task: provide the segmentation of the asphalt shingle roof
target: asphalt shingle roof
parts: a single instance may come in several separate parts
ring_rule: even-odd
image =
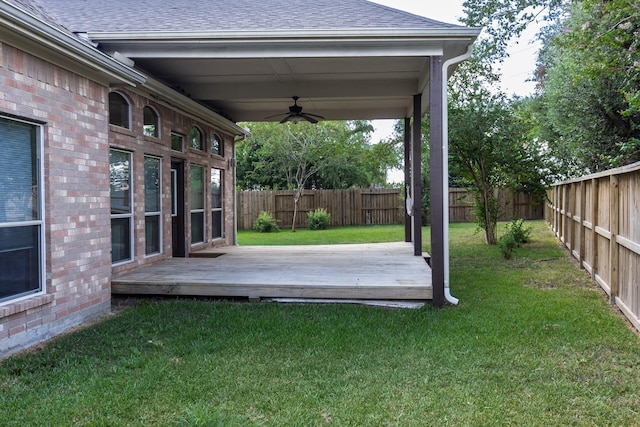
[[[373,29],[443,29],[460,27],[394,9],[364,0],[261,0],[52,0],[36,0],[50,14],[74,32],[175,32],[236,31],[319,30]]]

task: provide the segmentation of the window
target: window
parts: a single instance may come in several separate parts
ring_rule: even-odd
[[[160,130],[159,123],[159,117],[157,113],[154,109],[149,106],[145,106],[143,109],[143,133],[145,136],[156,137],[156,138],[160,136],[159,131]]]
[[[131,186],[131,153],[115,150],[110,150],[110,185],[111,207],[111,227],[112,249],[112,263],[115,264],[131,260],[133,255],[133,229],[132,225],[133,217],[132,200],[133,194]]]
[[[191,149],[200,150],[200,151],[204,150],[204,139],[202,131],[195,125],[191,125],[189,129],[189,141]]]
[[[223,181],[222,170],[213,168],[211,170],[211,195],[212,213],[211,211],[212,219],[212,238],[223,238],[223,196],[222,185]]]
[[[190,165],[190,200],[191,222],[191,244],[200,243],[204,241],[205,220],[204,207],[204,167],[196,165]]]
[[[211,135],[210,141],[211,147],[211,154],[222,156],[223,156],[223,141],[218,134],[214,133],[212,134]]]
[[[124,96],[116,92],[109,92],[109,123],[123,128],[130,129],[130,107],[128,102]]]
[[[145,204],[145,254],[150,255],[160,253],[162,248],[161,195],[161,159],[149,156],[145,156],[144,160]]]
[[[3,153],[0,157],[0,302],[39,292],[43,289],[43,240],[44,242],[41,198],[41,163],[40,156],[41,126],[0,117],[0,147]]]
[[[174,151],[178,151],[180,152],[184,151],[184,136],[180,134],[172,132],[171,135],[171,149]]]

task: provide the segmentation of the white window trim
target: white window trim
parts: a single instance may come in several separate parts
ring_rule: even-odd
[[[194,124],[193,124],[189,126],[189,130],[187,140],[188,138],[188,149],[195,152],[199,153],[206,152],[206,148],[205,135],[203,131],[198,125]],[[191,129],[193,128],[197,129],[198,133],[200,137],[200,143],[201,147],[199,148],[192,147],[191,135]]]
[[[132,108],[132,103],[128,96],[127,96],[123,93],[117,90],[109,92],[112,93],[116,93],[121,96],[122,96],[128,106],[127,111],[127,115],[128,127],[118,125],[114,124],[111,123],[109,117],[108,119],[109,125],[117,128],[129,130],[132,130],[133,122],[132,124],[133,119]]]
[[[45,178],[44,163],[42,158],[44,135],[44,125],[26,120],[17,119],[17,118],[0,115],[0,117],[7,120],[19,122],[31,125],[37,128],[36,137],[36,157],[38,176],[38,206],[39,220],[20,222],[0,223],[0,228],[5,228],[19,226],[27,226],[40,225],[39,239],[40,271],[40,289],[29,294],[17,296],[15,298],[7,297],[9,299],[0,302],[0,306],[11,304],[31,298],[42,295],[46,293],[46,250],[47,246],[46,237],[45,204],[44,206],[45,189],[44,176]]]
[[[111,264],[113,267],[130,263],[135,260],[135,245],[134,215],[134,175],[133,153],[132,152],[115,148],[110,148],[110,151],[116,151],[127,154],[129,155],[130,171],[129,170],[130,189],[129,196],[130,200],[131,212],[127,214],[111,214],[110,217],[112,219],[129,218],[129,228],[130,232],[129,234],[130,254],[130,258],[125,260],[121,260]]]
[[[211,227],[211,233],[210,237],[213,241],[223,239],[225,230],[224,225],[224,170],[213,167],[210,169],[219,171],[220,175],[220,187],[221,207],[217,208],[211,207],[211,218],[212,222]],[[221,236],[217,237],[213,237],[213,230],[214,226],[213,221],[213,212],[221,212],[221,216],[220,231]],[[213,203],[213,199],[211,202]]]
[[[206,230],[206,218],[205,213],[206,209],[206,191],[204,191],[205,183],[205,168],[203,165],[193,164],[188,167],[198,167],[202,169],[203,189],[203,198],[202,202],[203,208],[201,209],[191,209],[191,206],[189,206],[189,211],[190,215],[189,218],[190,222],[191,246],[199,245],[207,242],[208,240]],[[191,224],[192,220],[192,213],[202,213],[203,222],[202,227],[203,231],[202,240],[193,243],[193,234],[192,236],[193,225]],[[189,179],[191,176],[189,172]],[[191,187],[191,180],[189,184]],[[191,205],[191,200],[189,204]]]
[[[145,105],[143,108],[143,136],[151,138],[161,139],[162,137],[162,133],[161,118],[159,113],[156,108],[150,105]],[[145,107],[150,109],[155,113],[157,121],[156,126],[156,130],[157,136],[147,135],[145,134],[144,129],[145,124],[144,123],[144,111]]]
[[[173,149],[172,145],[172,141],[170,139],[170,149],[172,152],[179,153],[184,153],[185,151],[185,135],[173,131],[169,134],[171,138],[175,135],[181,138],[181,145],[180,150],[177,150]]]
[[[162,211],[162,195],[163,197],[162,188],[163,182],[162,177],[162,173],[163,159],[160,157],[148,155],[145,155],[144,158],[151,158],[159,160],[158,168],[159,166],[159,184],[158,182],[159,190],[159,203],[160,211],[154,212],[147,212],[145,204],[145,239],[146,237],[146,217],[157,216],[159,219],[159,251],[147,254],[146,251],[146,240],[145,243],[145,258],[153,257],[159,255],[163,254],[164,238],[163,232]]]

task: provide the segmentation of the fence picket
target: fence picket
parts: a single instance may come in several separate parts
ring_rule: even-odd
[[[549,202],[545,210],[545,218],[555,232],[558,239],[563,242],[573,256],[579,259],[595,281],[608,293],[612,304],[616,304],[636,328],[640,331],[640,226],[640,195],[640,162],[635,164],[612,170],[557,184],[548,193]]]
[[[404,224],[405,207],[401,189],[350,189],[346,190],[306,190],[300,201],[296,227],[306,226],[307,213],[318,208],[325,208],[331,215],[331,226],[338,226],[396,224]],[[294,205],[292,191],[243,191],[237,193],[238,230],[251,229],[261,211],[268,211],[279,221],[279,225],[284,228],[291,226]],[[506,190],[500,192],[499,198],[503,214],[500,220],[509,220],[513,218],[540,219],[544,217],[544,204],[534,204],[531,195]],[[465,189],[451,188],[449,194],[450,222],[467,222],[475,220],[471,204],[473,198]]]

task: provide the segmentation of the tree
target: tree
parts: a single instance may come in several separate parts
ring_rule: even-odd
[[[540,56],[541,126],[542,136],[548,139],[550,147],[556,159],[572,159],[575,164],[566,165],[570,176],[587,172],[595,172],[640,160],[640,37],[640,5],[636,1],[624,0],[600,1],[587,0],[573,3],[566,18],[558,23],[554,31],[546,40],[545,46]]]
[[[366,187],[373,185],[384,185],[386,180],[386,170],[398,163],[398,153],[390,143],[369,144],[369,136],[373,130],[370,122],[364,121],[342,122],[338,121],[327,121],[313,125],[303,122],[295,124],[263,123],[246,124],[253,136],[237,145],[237,168],[238,186],[242,189],[286,188],[294,190],[294,211],[293,230],[294,232],[299,200],[307,189]]]
[[[319,158],[331,160],[331,168],[322,168],[307,181],[306,188],[323,189],[342,189],[354,187],[386,186],[386,169],[398,166],[400,153],[391,140],[372,145],[370,138],[373,128],[369,121],[328,121],[318,123],[315,127],[321,129],[322,138],[316,141],[318,147],[314,152]],[[280,146],[286,143],[287,132],[303,132],[310,125],[303,123],[294,125],[273,123],[244,123],[251,132],[251,137],[237,144],[237,180],[239,189],[267,189],[290,188],[293,184],[288,181],[280,160],[275,154],[281,152]]]
[[[544,191],[545,184],[542,174],[544,167],[540,150],[529,138],[524,119],[526,109],[517,100],[508,100],[504,94],[492,91],[478,80],[472,81],[461,75],[450,85],[449,110],[449,139],[451,171],[452,175],[458,177],[461,185],[474,195],[476,219],[480,228],[484,230],[486,243],[494,245],[497,241],[497,224],[500,213],[498,202],[498,189],[503,188],[523,189],[541,195]]]

